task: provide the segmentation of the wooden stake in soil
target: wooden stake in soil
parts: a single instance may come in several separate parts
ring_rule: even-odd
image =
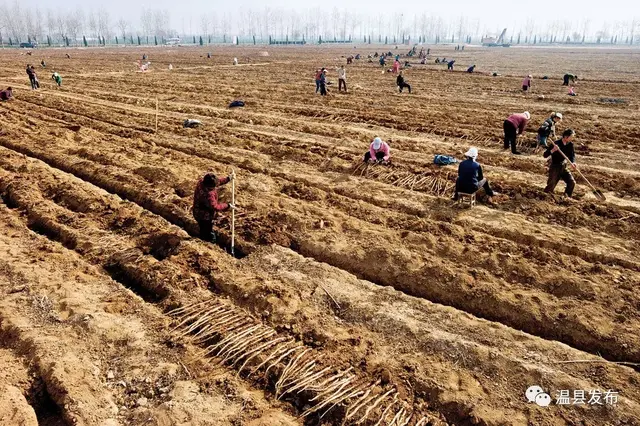
[[[232,203],[234,207],[232,210],[232,214],[231,229],[232,233],[231,244],[231,252],[232,256],[235,256],[234,247],[235,249],[235,172],[233,168],[232,171]]]
[[[155,133],[159,132],[158,131],[158,116],[159,110],[158,97],[156,97],[156,107],[155,124]]]

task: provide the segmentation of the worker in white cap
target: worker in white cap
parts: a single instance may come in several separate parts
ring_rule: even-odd
[[[482,187],[488,197],[487,201],[491,204],[494,193],[489,185],[488,181],[483,175],[482,166],[477,162],[478,150],[476,147],[471,147],[465,154],[466,159],[459,164],[458,173],[458,177],[456,181],[455,193],[453,199],[457,201],[459,192],[470,194],[476,193]]]
[[[556,138],[556,132],[555,125],[564,118],[560,112],[553,112],[550,117],[545,120],[538,130],[538,134],[537,138],[539,145],[546,148],[547,146],[547,140],[550,136],[554,141]]]
[[[381,140],[381,138],[377,137],[371,142],[369,150],[364,154],[364,162],[370,162],[387,163],[390,158],[390,149],[389,145]]]
[[[521,153],[516,150],[516,140],[517,136],[523,133],[530,119],[530,113],[526,110],[524,113],[512,114],[503,122],[504,136],[504,149],[508,149],[510,147],[513,154],[518,155]]]

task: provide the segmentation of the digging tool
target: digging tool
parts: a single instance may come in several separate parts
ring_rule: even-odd
[[[158,116],[159,110],[158,97],[156,97],[156,106],[155,123],[155,132],[157,135],[158,129]]]
[[[598,200],[602,201],[606,201],[606,198],[602,192],[594,187],[589,181],[581,172],[576,165],[575,169],[580,176],[584,179],[591,188],[594,195]],[[571,164],[571,162],[569,159],[559,147],[558,146],[558,151],[564,158],[566,160]],[[557,146],[552,142],[550,143],[554,146]]]
[[[232,211],[231,230],[232,234],[231,241],[231,252],[232,256],[235,256],[234,247],[235,249],[235,208]],[[235,171],[236,170],[232,169],[232,203],[235,207]]]

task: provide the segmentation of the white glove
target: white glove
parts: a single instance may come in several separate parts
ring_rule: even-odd
[[[233,173],[229,175],[228,178],[229,181],[233,181],[235,178],[235,174]]]
[[[235,204],[229,203],[228,205],[230,209],[236,209],[236,208]]]

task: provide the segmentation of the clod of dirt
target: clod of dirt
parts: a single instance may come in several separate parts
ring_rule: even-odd
[[[135,173],[141,176],[149,182],[151,183],[168,182],[175,182],[177,178],[170,170],[163,168],[144,166],[138,168],[134,170]]]
[[[34,409],[29,405],[19,389],[13,386],[8,385],[3,388],[0,388],[0,424],[7,425],[34,426],[38,426],[37,418]]]
[[[321,192],[317,189],[309,187],[299,182],[284,185],[281,192],[291,197],[307,201],[319,201],[323,199]]]
[[[161,260],[166,258],[173,254],[178,248],[183,239],[180,236],[169,233],[155,233],[157,234],[152,234],[142,240],[141,243],[143,247],[143,252],[146,254],[151,254],[155,257]]]

